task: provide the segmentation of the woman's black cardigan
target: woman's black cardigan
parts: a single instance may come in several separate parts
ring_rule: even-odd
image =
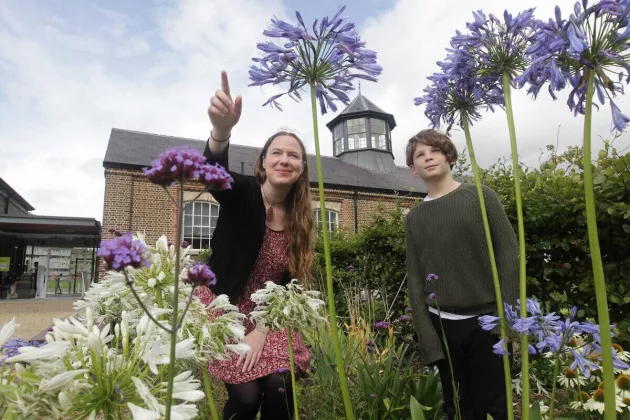
[[[260,186],[253,177],[249,177],[230,171],[234,180],[231,190],[219,191],[211,191],[212,196],[220,203],[219,216],[210,243],[212,251],[209,264],[216,276],[217,282],[211,289],[216,295],[227,294],[231,303],[236,304],[243,293],[244,289],[262,245],[266,227],[266,210],[261,191]],[[213,154],[207,144],[203,154],[209,163],[218,163],[229,171],[228,156],[228,147],[220,154]],[[287,269],[283,276],[281,284],[287,284],[290,280],[290,274]]]

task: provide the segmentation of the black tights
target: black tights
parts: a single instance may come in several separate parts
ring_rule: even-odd
[[[291,420],[293,411],[292,386],[290,373],[275,373],[243,384],[225,384],[229,397],[224,407],[224,420],[254,420],[260,408],[261,412],[261,420]]]

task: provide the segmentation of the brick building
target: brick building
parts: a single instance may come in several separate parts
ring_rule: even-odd
[[[356,231],[370,222],[378,209],[393,210],[397,200],[402,200],[404,206],[410,207],[414,200],[427,194],[423,182],[410,173],[407,167],[398,167],[394,162],[391,132],[396,126],[395,118],[360,94],[345,109],[326,125],[332,133],[334,157],[321,157],[326,195],[326,219],[329,228]],[[149,242],[164,234],[171,238],[176,236],[176,211],[169,198],[162,188],[147,181],[142,171],[164,150],[177,146],[189,146],[203,152],[206,140],[196,140],[118,129],[112,129],[103,165],[105,169],[105,189],[103,223],[103,237],[108,238],[110,228],[146,233]],[[194,250],[207,248],[218,216],[218,205],[210,193],[203,193],[184,215],[183,238],[193,245]],[[230,170],[253,177],[255,163],[261,148],[231,144],[230,149]],[[320,219],[315,155],[307,155],[312,186],[314,218],[321,225]],[[184,193],[185,201],[193,199],[202,188],[190,185]],[[179,197],[177,187],[170,187],[172,197]]]

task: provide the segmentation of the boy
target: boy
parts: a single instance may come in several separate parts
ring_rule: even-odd
[[[405,223],[407,258],[408,291],[420,347],[425,363],[438,367],[443,388],[445,409],[450,419],[455,417],[454,394],[450,369],[442,337],[442,324],[451,357],[455,382],[459,389],[461,415],[463,419],[486,420],[488,413],[496,420],[507,419],[507,411],[502,357],[494,354],[492,346],[498,342],[498,336],[480,329],[478,316],[496,313],[497,308],[490,263],[476,185],[458,183],[454,178],[451,171],[457,159],[457,151],[449,137],[434,130],[423,130],[409,140],[406,151],[407,164],[412,172],[423,180],[429,192],[424,200],[408,213]],[[518,295],[518,245],[516,236],[499,199],[492,190],[484,186],[483,191],[504,303],[514,304]]]

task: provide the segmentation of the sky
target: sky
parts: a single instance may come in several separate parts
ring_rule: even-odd
[[[280,91],[273,87],[249,87],[248,71],[252,57],[257,56],[256,43],[265,40],[262,34],[272,16],[294,22],[297,9],[307,21],[334,14],[342,3],[348,6],[344,15],[354,22],[368,48],[378,52],[378,61],[384,69],[378,83],[362,82],[361,93],[396,118],[397,126],[391,133],[396,164],[404,167],[404,148],[409,137],[430,124],[420,107],[413,106],[413,98],[422,95],[428,76],[437,70],[436,61],[443,60],[449,39],[471,19],[473,9],[501,15],[507,2],[503,0],[448,0],[425,2],[414,0],[349,0],[343,3],[326,0],[135,0],[86,1],[82,0],[0,0],[0,176],[36,209],[33,214],[102,218],[104,183],[103,159],[112,127],[196,139],[206,139],[211,128],[207,114],[208,101],[220,84],[220,70],[228,71],[233,95],[243,95],[243,114],[231,137],[234,144],[261,146],[269,135],[280,129],[294,130],[305,140],[309,153],[315,153],[310,103],[284,100],[284,112],[261,106],[269,96]],[[561,150],[582,143],[582,117],[574,117],[566,105],[566,94],[554,101],[543,91],[535,102],[522,91],[513,92],[516,129],[520,158],[526,165],[536,165],[546,144],[558,145]],[[477,158],[482,168],[511,153],[505,112],[488,113],[471,128]],[[511,13],[536,6],[536,17],[548,19],[557,3],[567,15],[572,11],[573,0],[521,0]],[[605,139],[613,139],[609,105],[594,113],[593,134],[595,154]],[[335,116],[332,112],[318,118],[322,155],[332,155],[332,137],[325,124]],[[630,134],[624,132],[614,143],[620,150],[630,146]],[[465,145],[463,132],[455,130],[451,135],[460,151]],[[630,102],[626,96],[616,102],[627,115],[630,111]]]

